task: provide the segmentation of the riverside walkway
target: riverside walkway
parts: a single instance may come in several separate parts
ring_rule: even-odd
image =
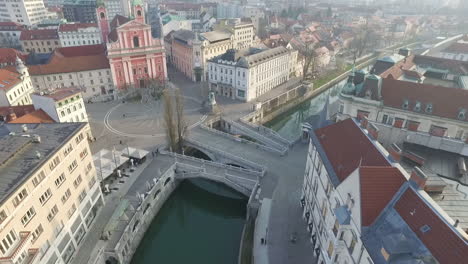
[[[300,263],[304,263],[304,260],[314,260],[312,244],[309,241],[309,235],[305,228],[305,223],[302,218],[302,211],[300,205],[300,198],[305,168],[306,158],[308,145],[299,143],[292,146],[287,155],[282,156],[257,148],[253,145],[240,143],[223,136],[205,132],[202,128],[197,127],[190,130],[188,140],[197,142],[201,151],[212,152],[216,150],[229,153],[266,169],[265,175],[259,179],[261,188],[259,198],[260,200],[266,198],[271,199],[271,208],[268,223],[268,237],[266,245],[262,245],[267,248],[269,263],[273,264],[277,263],[280,264],[287,263],[291,264]],[[294,244],[289,241],[292,233],[298,233],[298,239]]]

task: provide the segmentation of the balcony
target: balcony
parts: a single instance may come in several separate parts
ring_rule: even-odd
[[[23,264],[32,264],[37,256],[38,256],[39,250],[40,249],[34,248],[32,249],[28,249],[28,254],[26,258],[24,259]]]
[[[19,234],[19,238],[15,246],[11,250],[9,255],[0,258],[0,263],[16,263],[16,259],[19,255],[29,240],[30,242],[29,238],[31,234],[31,232],[20,232]]]

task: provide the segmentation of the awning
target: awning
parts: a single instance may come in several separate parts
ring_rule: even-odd
[[[129,158],[122,155],[121,151],[103,149],[97,153],[93,155],[93,161],[98,175],[102,178],[100,179],[105,179],[110,176],[113,172],[123,164],[129,160]]]
[[[126,157],[140,159],[144,158],[144,157],[150,152],[142,149],[138,149],[130,147],[127,147],[122,150],[122,155]]]

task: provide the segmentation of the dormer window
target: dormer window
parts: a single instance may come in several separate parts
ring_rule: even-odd
[[[403,109],[408,109],[409,103],[409,101],[405,99],[402,106]]]
[[[433,108],[432,103],[428,103],[426,106],[426,113],[432,113]]]
[[[466,109],[461,109],[458,114],[458,119],[461,120],[465,120],[466,116]]]
[[[421,102],[417,101],[414,107],[414,111],[418,111],[417,112],[421,111]]]

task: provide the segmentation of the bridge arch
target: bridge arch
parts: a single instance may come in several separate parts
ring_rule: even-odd
[[[184,146],[184,155],[193,157],[205,160],[211,161],[215,161],[216,159],[214,155],[213,154],[206,151],[204,151],[196,147],[192,146]]]

